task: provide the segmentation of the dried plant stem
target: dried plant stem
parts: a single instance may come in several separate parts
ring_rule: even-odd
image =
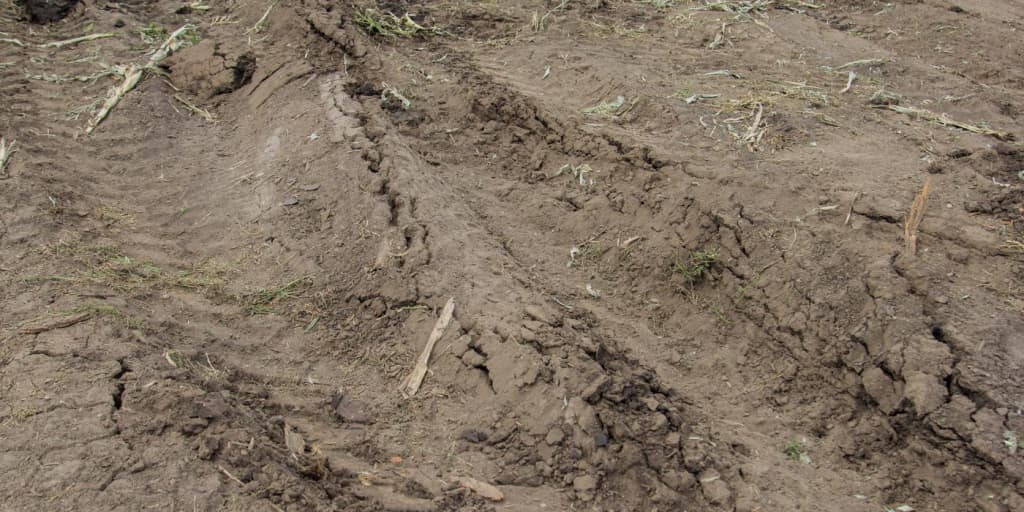
[[[143,65],[135,64],[130,64],[126,66],[115,66],[124,78],[121,84],[111,88],[106,99],[98,112],[89,122],[85,132],[90,135],[96,128],[108,115],[121,99],[137,85],[146,70],[156,69],[157,65],[168,56],[190,42],[183,37],[196,29],[192,24],[186,24],[173,32],[153,53],[147,63]]]
[[[917,236],[918,228],[923,218],[929,193],[930,193],[931,180],[930,176],[925,182],[913,202],[906,218],[904,234],[905,242],[905,255],[910,256],[916,255],[917,243]]]
[[[75,45],[84,42],[113,37],[117,34],[110,32],[106,33],[96,33],[70,39],[39,44],[38,47],[43,48],[62,48],[60,47]]]
[[[5,170],[10,157],[14,152],[15,145],[16,141],[13,139],[9,145],[4,138],[0,136],[0,177],[5,177]]]
[[[897,105],[885,105],[884,108],[900,113],[917,117],[940,124],[944,126],[950,126],[974,133],[992,136],[1000,140],[1009,141],[1014,139],[1013,134],[1003,131],[999,131],[955,120],[951,118],[945,113],[940,114],[928,110],[911,107],[905,107]]]

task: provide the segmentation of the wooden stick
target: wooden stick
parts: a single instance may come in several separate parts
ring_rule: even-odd
[[[917,234],[918,228],[923,218],[931,184],[930,176],[925,182],[912,204],[905,223],[905,256],[915,256],[917,245]]]
[[[854,81],[857,77],[856,73],[851,70],[848,74],[848,80],[846,85],[840,92],[840,94],[844,94],[850,90],[852,86]]]
[[[448,300],[441,313],[432,331],[429,336],[428,340],[413,369],[409,376],[404,381],[400,389],[403,395],[407,398],[411,397],[416,394],[426,374],[430,357],[435,344],[443,335],[452,318],[455,305],[453,297]]]
[[[229,478],[234,481],[240,485],[244,486],[246,484],[243,482],[232,474],[225,468],[222,466],[218,466],[218,469]]]
[[[10,144],[8,145],[3,137],[0,137],[0,177],[5,176],[5,170],[10,157],[14,151],[16,141],[12,140]]]
[[[97,33],[60,41],[55,41],[36,45],[40,48],[58,48],[77,44],[83,42],[106,38],[114,37],[116,33]]]
[[[53,319],[45,319],[41,321],[33,322],[22,326],[18,331],[23,334],[38,334],[47,331],[56,329],[69,327],[92,318],[93,313],[90,311]]]
[[[1013,134],[1009,132],[995,130],[955,120],[944,113],[939,114],[928,110],[912,107],[905,107],[897,105],[885,105],[884,108],[903,114],[920,118],[937,123],[944,126],[950,126],[974,133],[991,136],[1004,141],[1011,141],[1015,138]]]

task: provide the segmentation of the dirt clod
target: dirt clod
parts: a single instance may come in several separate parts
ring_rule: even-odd
[[[59,21],[65,18],[78,3],[78,0],[24,0],[23,5],[32,23],[47,24]]]
[[[236,90],[249,83],[256,68],[256,60],[253,54],[239,46],[220,43],[210,39],[206,39],[172,56],[168,63],[175,85],[204,100]]]

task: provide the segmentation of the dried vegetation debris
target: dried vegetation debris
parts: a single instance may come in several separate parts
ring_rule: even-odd
[[[50,94],[33,96],[16,87],[0,147],[0,170],[13,198],[2,216],[4,303],[13,312],[3,360],[10,373],[57,384],[43,397],[18,380],[0,388],[15,404],[2,424],[13,451],[26,431],[55,425],[62,438],[103,441],[103,453],[74,453],[71,460],[110,461],[77,470],[73,482],[98,480],[107,495],[19,495],[25,507],[74,499],[107,508],[141,499],[130,490],[155,487],[178,508],[365,509],[448,510],[543,502],[551,510],[579,507],[738,510],[832,506],[840,510],[1015,509],[1021,500],[1014,481],[1021,473],[1012,340],[1018,330],[1021,237],[1020,151],[1009,144],[982,149],[984,136],[1010,140],[1013,134],[939,113],[926,70],[901,57],[934,46],[927,31],[882,38],[829,28],[839,13],[867,26],[891,20],[890,8],[953,18],[928,4],[898,4],[876,12],[805,2],[552,2],[546,5],[440,2],[289,5],[262,1],[227,6],[194,2],[173,17],[145,6],[126,8],[131,33],[54,31],[51,44],[16,29],[0,42],[31,67],[24,78]],[[865,52],[825,58],[812,50],[812,26]],[[88,114],[92,129],[124,98],[108,131],[83,139],[65,137],[69,122]],[[144,73],[166,68],[171,79],[127,96]],[[83,15],[105,28],[114,15],[87,5]],[[97,86],[110,75],[122,80],[105,99]],[[49,481],[48,465],[38,464],[33,482]],[[1005,124],[981,98],[981,116]],[[128,43],[157,50],[140,60]],[[975,88],[971,79],[952,73],[944,79]],[[93,62],[149,62],[95,69]],[[777,45],[773,63],[760,48]],[[695,54],[712,61],[694,69]]]

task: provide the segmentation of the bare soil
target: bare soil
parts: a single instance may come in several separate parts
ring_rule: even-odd
[[[727,1],[712,8],[698,1],[365,1],[263,0],[50,3],[67,17],[46,25],[32,24],[26,6],[6,0],[0,11],[0,136],[15,144],[0,178],[0,505],[3,510],[367,510],[1024,511],[1024,287],[1024,3],[1017,1]],[[119,77],[109,66],[144,62],[169,33],[188,22],[198,27],[185,45],[144,76],[91,135],[83,130]],[[433,352],[423,386],[409,399],[399,392],[448,298],[455,300],[455,317]],[[414,35],[380,34],[356,22],[367,7],[395,14]],[[926,182],[930,189],[912,252],[905,242],[910,207]],[[498,487],[501,502],[464,487],[467,478]],[[113,36],[52,47],[41,44],[105,32]]]

